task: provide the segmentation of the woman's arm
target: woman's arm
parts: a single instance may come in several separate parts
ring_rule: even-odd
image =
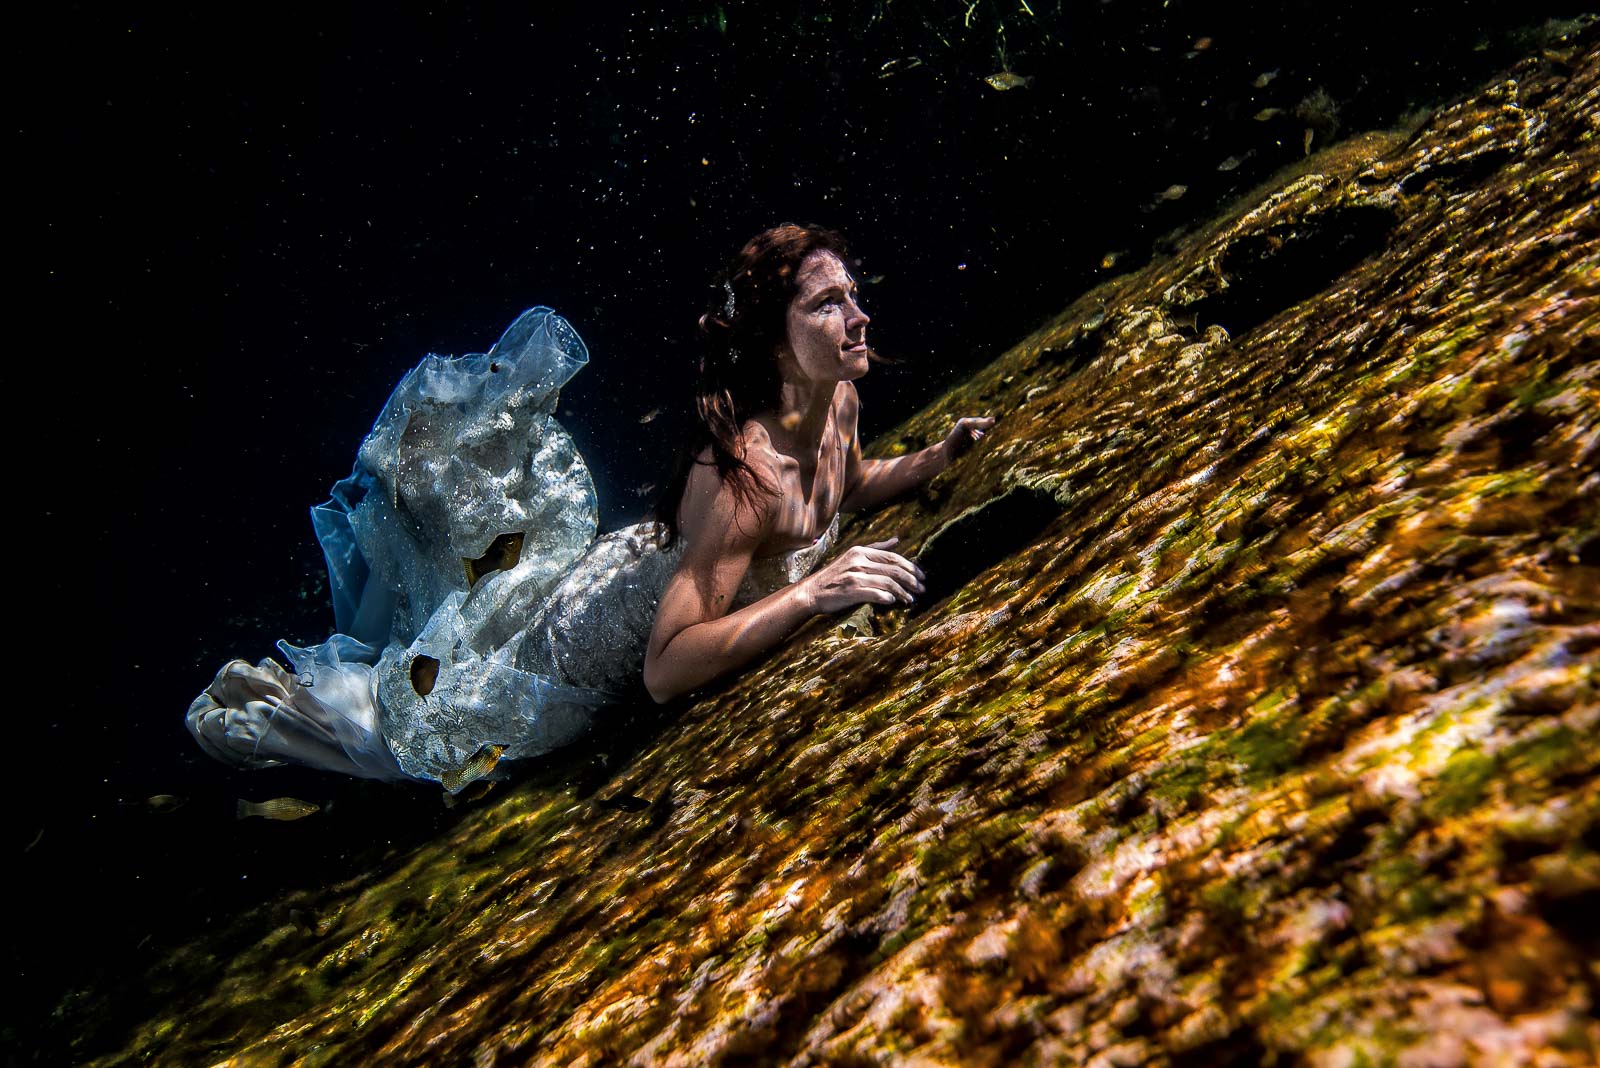
[[[984,435],[994,422],[993,417],[961,418],[943,441],[916,452],[889,460],[862,459],[856,428],[859,404],[853,383],[847,383],[848,390],[842,414],[847,421],[850,445],[846,461],[845,493],[840,508],[851,512],[872,509],[912,489],[942,472],[963,452]]]
[[[858,446],[854,447],[847,468],[847,490],[839,508],[847,512],[870,510],[929,480],[949,466],[949,460],[942,443],[890,460],[860,459]]]
[[[796,584],[731,614],[726,613],[760,544],[768,537],[777,515],[778,499],[761,493],[755,502],[741,502],[710,464],[697,464],[691,473],[683,498],[683,512],[694,517],[694,536],[687,541],[681,561],[661,597],[644,664],[644,683],[656,702],[668,701],[744,664],[780,642],[814,612],[802,588]],[[777,485],[777,466],[753,448],[746,455],[758,475],[769,485]]]
[[[728,615],[696,621],[706,609],[707,601],[694,586],[694,579],[681,568],[664,593],[643,670],[646,689],[658,704],[674,699],[740,667],[779,644],[815,612],[804,583],[796,583]]]
[[[711,465],[696,465],[683,496],[685,513],[695,516],[695,532],[661,598],[646,654],[643,674],[646,688],[657,703],[671,700],[745,664],[779,644],[810,616],[865,603],[909,603],[923,589],[921,569],[892,551],[893,540],[851,547],[816,573],[735,612],[727,612],[759,545],[766,539],[777,517],[778,498],[763,496],[755,507],[740,502]],[[751,448],[746,457],[762,476],[776,482],[776,464]]]

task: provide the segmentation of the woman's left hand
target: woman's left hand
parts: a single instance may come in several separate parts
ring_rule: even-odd
[[[959,419],[941,444],[947,462],[952,462],[975,444],[995,423],[994,417],[964,417]]]

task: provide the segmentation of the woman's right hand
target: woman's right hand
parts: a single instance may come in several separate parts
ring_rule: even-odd
[[[815,611],[820,614],[831,613],[863,603],[891,605],[897,602],[908,604],[924,590],[924,573],[914,562],[891,550],[899,538],[851,547],[805,580]]]

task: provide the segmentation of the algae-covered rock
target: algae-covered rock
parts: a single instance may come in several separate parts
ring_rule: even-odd
[[[846,530],[846,544],[896,533],[923,558],[934,604],[810,624],[770,661],[668,721],[594,800],[536,781],[491,796],[444,837],[358,879],[240,919],[217,984],[171,997],[105,1062],[370,1064],[861,1064],[1594,1063],[1600,894],[1600,235],[1600,53],[1525,63],[1407,136],[1367,135],[1334,146],[1190,237],[1172,257],[1102,286],[889,437],[926,440],[959,414],[1002,413],[984,444],[922,493]],[[169,977],[210,952],[201,942],[164,966]]]

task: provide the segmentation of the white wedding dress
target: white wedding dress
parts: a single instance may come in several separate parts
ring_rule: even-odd
[[[327,560],[338,634],[306,649],[279,642],[292,670],[273,662],[230,661],[189,708],[186,725],[204,750],[220,760],[250,769],[296,763],[368,778],[452,782],[485,746],[503,746],[503,760],[539,755],[574,741],[606,706],[642,693],[642,662],[659,598],[681,555],[684,542],[660,550],[649,522],[596,537],[597,507],[592,479],[571,438],[553,417],[560,389],[588,360],[587,348],[569,323],[546,307],[521,314],[487,354],[454,358],[429,355],[400,382],[360,448],[354,470],[311,515]],[[810,574],[837,538],[838,518],[812,546],[754,562],[734,601],[738,609]]]

